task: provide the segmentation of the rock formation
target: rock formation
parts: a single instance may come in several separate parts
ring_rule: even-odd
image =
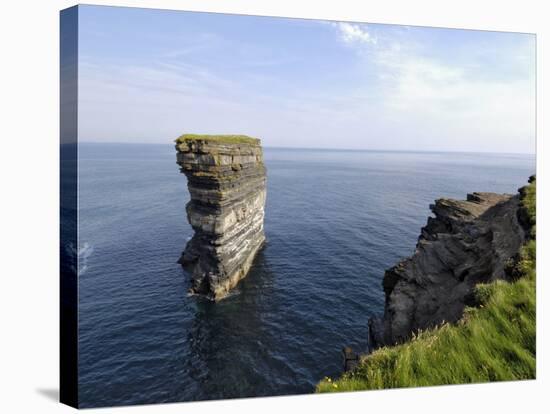
[[[177,161],[188,180],[188,187],[191,199],[186,207],[188,220],[195,233],[187,244],[179,262],[192,272],[192,292],[204,295],[213,300],[220,300],[247,274],[257,253],[265,241],[263,222],[266,196],[266,172],[260,140],[244,136],[225,135],[217,136],[187,134],[176,139]]]
[[[461,318],[465,306],[474,304],[473,287],[479,283],[507,277],[507,265],[518,252],[526,237],[525,225],[522,221],[519,195],[502,195],[491,193],[469,193],[466,200],[439,199],[430,208],[435,216],[429,218],[426,226],[422,229],[414,254],[386,271],[383,282],[386,300],[383,318],[370,320],[370,349],[402,342],[410,337],[414,332],[435,326],[445,322],[454,322]]]

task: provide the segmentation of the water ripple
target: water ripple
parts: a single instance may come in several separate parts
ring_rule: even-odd
[[[337,375],[341,369],[340,349],[348,344],[358,350],[367,348],[368,316],[379,314],[384,307],[381,280],[385,269],[413,251],[420,227],[425,225],[429,203],[440,196],[461,197],[474,190],[514,192],[534,170],[534,159],[493,156],[389,153],[265,150],[268,184],[265,226],[268,242],[235,293],[217,304],[187,294],[189,276],[175,263],[192,232],[186,221],[185,205],[188,200],[185,178],[178,171],[172,151],[164,146],[146,145],[98,145],[80,146],[80,236],[83,241],[78,250],[80,277],[79,349],[81,398],[83,407],[305,393],[311,392],[320,377]]]

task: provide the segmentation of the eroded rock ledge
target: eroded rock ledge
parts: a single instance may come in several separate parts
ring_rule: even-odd
[[[525,224],[521,222],[520,200],[519,195],[505,195],[490,193],[469,193],[466,200],[439,199],[430,208],[434,214],[421,231],[414,254],[386,271],[383,281],[385,296],[385,310],[382,318],[370,320],[370,349],[405,341],[415,332],[439,325],[444,322],[455,322],[462,317],[465,305],[473,305],[473,287],[479,283],[492,281],[499,278],[507,278],[507,267],[526,239]]]
[[[247,274],[257,253],[265,241],[263,222],[266,196],[266,171],[263,161],[263,154],[259,139],[242,136],[183,135],[176,140],[177,161],[188,180],[188,187],[191,199],[186,207],[188,220],[195,233],[187,244],[179,262],[192,272],[192,292],[204,295],[213,300],[220,300]]]

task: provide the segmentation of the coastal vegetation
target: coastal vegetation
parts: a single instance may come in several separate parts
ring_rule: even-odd
[[[183,134],[174,141],[178,144],[184,143],[190,141],[195,141],[199,140],[202,141],[218,143],[223,144],[258,144],[260,140],[256,138],[251,137],[244,135],[217,135],[195,134]]]
[[[536,242],[535,238],[536,218],[536,182],[533,176],[529,184],[520,190],[521,204],[520,213],[529,228],[527,238],[518,255],[509,266],[510,281],[499,280],[488,284],[478,284],[474,290],[477,305],[466,308],[462,319],[456,324],[445,323],[435,328],[419,332],[408,341],[399,345],[382,347],[363,357],[355,369],[344,374],[338,379],[325,378],[317,386],[317,393],[454,384],[531,379],[536,377]]]

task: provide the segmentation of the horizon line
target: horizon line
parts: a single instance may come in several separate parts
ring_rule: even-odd
[[[401,149],[388,149],[366,148],[346,148],[324,147],[298,147],[276,146],[263,146],[263,148],[270,149],[310,150],[333,151],[343,151],[350,152],[354,151],[369,152],[395,152],[424,153],[461,153],[484,154],[520,155],[526,155],[535,156],[537,155],[536,150],[534,153],[530,152],[510,152],[488,151],[460,150],[435,150]],[[168,143],[148,142],[128,142],[112,141],[108,142],[86,141],[76,142],[79,144],[106,144],[129,145],[168,145]]]

